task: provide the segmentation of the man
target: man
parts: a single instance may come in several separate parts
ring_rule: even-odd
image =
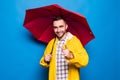
[[[58,17],[53,20],[53,28],[55,35],[56,33],[56,38],[52,39],[48,44],[45,50],[44,55],[41,59],[40,62],[41,65],[45,67],[49,67],[49,80],[80,80],[80,77],[79,68],[86,66],[88,63],[88,58],[89,58],[87,53],[85,49],[83,47],[79,39],[75,36],[69,32],[67,32],[68,25],[67,24],[63,18],[59,17]]]

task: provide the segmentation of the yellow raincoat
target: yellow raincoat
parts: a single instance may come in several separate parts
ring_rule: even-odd
[[[72,59],[66,59],[66,60],[69,64],[68,76],[68,80],[80,80],[80,77],[79,68],[86,66],[88,63],[89,58],[87,53],[85,49],[83,47],[81,43],[76,36],[71,37],[73,38],[67,40],[66,43],[67,46],[70,52],[71,51],[73,54],[74,58]],[[58,39],[56,39],[52,55],[52,60],[51,58],[50,64],[48,64],[45,62],[44,61],[44,57],[45,55],[50,53],[53,45],[54,39],[52,39],[48,44],[44,53],[44,56],[41,58],[40,63],[43,67],[49,67],[49,80],[55,80],[56,78],[56,45],[57,47],[56,43],[58,42]]]

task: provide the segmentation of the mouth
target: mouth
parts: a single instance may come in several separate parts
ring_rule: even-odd
[[[57,33],[58,38],[59,37],[63,35],[61,33]]]
[[[62,33],[64,32],[58,32],[55,34],[60,35],[64,34]]]
[[[58,38],[62,38],[63,37],[65,33],[61,32],[57,32],[56,35]]]

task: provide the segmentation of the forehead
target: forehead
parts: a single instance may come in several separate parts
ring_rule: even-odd
[[[64,20],[62,19],[54,21],[53,22],[53,26],[65,25],[66,24]]]

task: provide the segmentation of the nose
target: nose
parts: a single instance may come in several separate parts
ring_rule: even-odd
[[[58,32],[60,32],[60,28],[58,26],[57,31]]]

